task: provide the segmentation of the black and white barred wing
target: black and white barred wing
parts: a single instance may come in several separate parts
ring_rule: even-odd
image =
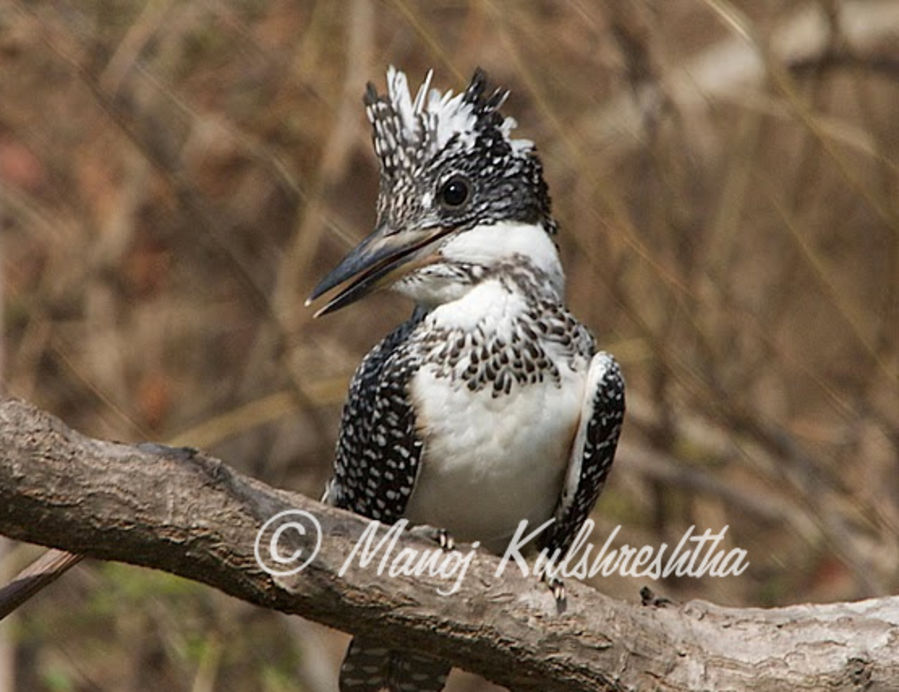
[[[588,372],[584,401],[561,496],[555,512],[555,521],[543,534],[542,545],[552,551],[558,549],[563,556],[592,510],[603,487],[614,458],[625,410],[625,386],[618,363],[607,352],[599,352],[593,356]]]
[[[343,410],[332,478],[327,487],[323,501],[390,525],[402,516],[415,482],[423,444],[416,432],[415,413],[408,395],[408,386],[414,367],[403,346],[423,317],[416,313],[411,319],[392,332],[365,357],[353,377],[348,398]]]
[[[332,479],[328,484],[323,501],[390,525],[401,518],[415,483],[422,451],[422,442],[416,431],[415,413],[408,395],[408,385],[416,364],[404,346],[425,313],[417,310],[411,319],[390,334],[367,355],[355,373],[343,412]],[[355,637],[352,641],[341,667],[339,685],[340,692],[377,692],[382,689],[436,692],[442,689],[450,668],[449,663],[412,651],[389,650],[380,640]]]

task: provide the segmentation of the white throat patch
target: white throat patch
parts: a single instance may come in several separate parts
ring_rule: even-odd
[[[494,224],[476,227],[452,237],[440,250],[440,254],[451,262],[476,264],[488,267],[504,260],[508,260],[518,256],[526,258],[532,265],[546,274],[561,303],[564,296],[564,276],[557,248],[552,239],[540,225],[515,222],[501,222]]]

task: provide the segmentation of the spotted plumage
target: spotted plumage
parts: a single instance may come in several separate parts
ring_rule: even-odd
[[[416,478],[422,443],[415,429],[415,413],[408,399],[408,382],[416,367],[416,360],[407,356],[409,339],[426,314],[418,309],[411,319],[393,331],[365,357],[356,371],[342,415],[333,475],[323,500],[334,505],[389,524],[401,518]]]
[[[478,70],[467,88],[458,95],[430,90],[430,74],[413,99],[404,74],[390,68],[386,97],[369,85],[365,101],[381,172],[377,228],[320,283],[312,298],[348,281],[318,314],[337,309],[384,285],[413,299],[417,306],[411,318],[392,332],[365,357],[354,376],[342,417],[333,474],[324,497],[328,502],[389,524],[402,518],[448,531],[456,540],[478,541],[489,550],[501,552],[523,518],[533,526],[555,519],[538,544],[551,550],[566,550],[594,506],[612,463],[624,413],[624,384],[618,366],[609,354],[596,351],[592,335],[564,306],[564,275],[553,238],[557,229],[539,159],[531,141],[511,138],[515,122],[498,114],[508,92],[500,89],[487,93],[485,75]],[[373,640],[355,639],[341,669],[341,689],[348,692],[440,690],[450,665],[424,654],[388,649]]]
[[[545,273],[528,265],[523,259],[514,256],[479,275],[478,282],[495,279],[509,295],[515,293],[529,296],[528,309],[511,321],[507,333],[492,328],[491,324],[476,325],[474,329],[442,324],[437,320],[427,321],[408,341],[419,363],[432,365],[435,369],[435,376],[447,378],[454,382],[461,381],[473,392],[489,386],[494,397],[510,394],[512,385],[529,385],[549,379],[559,385],[561,376],[553,360],[548,357],[544,343],[557,344],[563,357],[570,361],[577,355],[591,355],[594,341],[587,330],[580,324],[543,289],[547,281]]]

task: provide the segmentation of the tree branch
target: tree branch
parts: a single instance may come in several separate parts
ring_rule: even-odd
[[[129,445],[90,439],[66,427],[61,421],[19,400],[0,400],[0,534],[92,557],[159,569],[199,581],[261,606],[303,616],[352,633],[375,635],[385,643],[430,652],[515,690],[548,690],[744,688],[889,688],[899,686],[899,597],[848,603],[768,609],[731,609],[697,601],[678,606],[656,601],[644,606],[613,600],[581,584],[569,583],[569,608],[558,616],[549,589],[511,569],[496,578],[497,557],[477,553],[457,594],[439,596],[448,583],[438,577],[378,576],[377,560],[366,568],[353,566],[341,577],[338,572],[368,523],[359,517],[241,475],[218,460],[190,450],[150,445]],[[306,569],[291,577],[273,578],[258,565],[253,551],[257,532],[275,513],[290,509],[306,510],[320,522],[323,535],[320,550]],[[397,547],[434,548],[428,541],[405,534]],[[309,552],[313,536],[291,533],[292,546]]]

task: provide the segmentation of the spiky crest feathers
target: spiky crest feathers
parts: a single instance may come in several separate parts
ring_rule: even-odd
[[[390,175],[397,167],[404,166],[408,168],[439,152],[452,141],[463,147],[471,146],[479,133],[489,128],[495,128],[510,146],[513,155],[524,155],[533,150],[533,143],[526,139],[512,139],[511,132],[518,125],[512,117],[502,117],[499,111],[509,94],[508,90],[497,87],[486,98],[487,74],[478,67],[465,91],[454,95],[451,89],[442,93],[437,89],[430,89],[433,70],[429,70],[413,100],[405,73],[391,66],[387,69],[387,94],[381,97],[372,83],[368,83],[364,97],[367,116],[373,127],[373,143],[384,173]]]

